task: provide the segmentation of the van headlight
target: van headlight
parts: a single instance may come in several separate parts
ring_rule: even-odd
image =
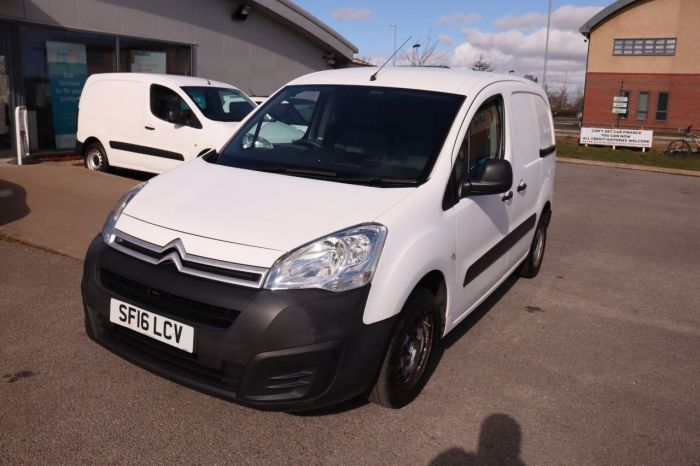
[[[116,224],[124,209],[133,198],[148,182],[143,182],[133,188],[124,195],[117,203],[107,218],[102,232],[104,243],[111,244],[114,240],[114,232]]]
[[[355,227],[335,233],[303,246],[279,259],[271,269],[264,287],[273,290],[308,288],[319,288],[337,292],[344,291],[364,286],[372,280],[387,234],[387,228],[378,224],[368,224]]]

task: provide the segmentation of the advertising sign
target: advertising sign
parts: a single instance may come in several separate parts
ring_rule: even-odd
[[[130,72],[155,73],[166,73],[166,52],[158,52],[133,50],[131,53]]]
[[[581,128],[580,143],[583,144],[646,148],[652,148],[653,130],[648,130],[618,129],[604,128]]]
[[[87,78],[87,67],[85,45],[81,44],[47,41],[46,43],[49,80],[56,148],[61,149],[74,148],[76,139],[78,103],[82,89]]]

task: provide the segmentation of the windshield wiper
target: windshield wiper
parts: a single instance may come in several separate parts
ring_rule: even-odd
[[[360,184],[365,184],[371,186],[385,186],[389,185],[404,186],[414,186],[418,184],[417,179],[405,178],[377,177],[355,177],[350,176],[346,177],[338,177],[336,180]]]
[[[337,177],[337,172],[309,168],[297,167],[290,167],[278,165],[263,165],[261,166],[242,166],[241,168],[273,173],[282,173],[294,175],[331,178]]]
[[[254,166],[241,166],[241,168],[272,173],[280,173],[292,175],[319,178],[332,178],[333,181],[374,186],[414,186],[418,184],[417,179],[405,178],[377,177],[365,176],[343,176],[334,171],[300,167],[277,165],[264,165]]]

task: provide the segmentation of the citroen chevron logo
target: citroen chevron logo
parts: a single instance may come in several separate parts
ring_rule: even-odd
[[[182,241],[178,238],[165,245],[162,249],[161,253],[166,254],[158,260],[157,265],[170,261],[175,265],[178,270],[182,270],[182,260],[186,255],[185,249]]]

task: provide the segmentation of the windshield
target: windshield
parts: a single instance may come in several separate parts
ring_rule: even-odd
[[[205,117],[215,121],[234,122],[241,121],[256,105],[243,93],[235,89],[227,88],[186,86],[182,88],[194,102]]]
[[[327,179],[333,181],[386,186],[408,186],[422,184],[427,178],[465,96],[404,89],[360,86],[324,85],[320,86],[291,86],[269,99],[224,148],[212,163],[235,167]]]

